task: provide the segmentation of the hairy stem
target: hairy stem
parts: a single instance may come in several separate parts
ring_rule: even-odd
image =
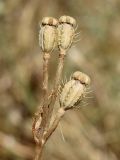
[[[36,152],[34,160],[41,160],[42,156],[43,146],[45,145],[36,145]]]
[[[42,136],[45,129],[46,123],[47,123],[48,111],[47,97],[48,95],[48,66],[50,55],[49,53],[44,53],[43,58],[44,62],[43,63],[43,113],[41,125],[41,130],[39,138],[40,137]]]
[[[60,107],[53,122],[50,128],[47,133],[46,133],[44,137],[45,141],[46,142],[55,130],[57,127],[62,117],[64,116],[65,112],[64,108],[61,107],[61,109]]]
[[[50,55],[49,53],[44,53],[43,56],[43,99],[42,108],[41,110],[41,106],[38,110],[34,119],[33,124],[33,135],[35,140],[37,144],[36,145],[36,152],[34,160],[39,160],[42,154],[42,152],[44,145],[41,144],[41,146],[37,141],[41,142],[40,141],[42,140],[42,136],[44,132],[47,121],[48,110],[48,106],[46,102],[47,102],[48,90],[48,67]],[[36,130],[35,126],[38,122],[40,118],[42,119],[40,124],[39,125],[38,130],[41,130],[36,132]],[[38,138],[39,136],[39,140]]]
[[[54,87],[54,91],[57,91],[58,87],[60,83],[63,69],[64,63],[65,51],[61,51],[59,55],[59,61],[56,75],[55,83]]]
[[[45,140],[43,141],[45,142],[44,144],[46,143],[48,139],[54,131],[56,128],[61,118],[64,114],[64,112],[65,112],[63,108],[60,108],[53,123],[53,124],[50,129],[48,129],[49,127],[52,114],[55,103],[57,97],[59,84],[60,84],[62,74],[64,63],[65,51],[61,51],[59,55],[59,61],[57,70],[56,75],[55,83],[53,91],[51,96],[51,100],[49,104],[48,103],[48,64],[50,56],[48,53],[44,53],[43,60],[44,60],[43,65],[43,105],[42,109],[43,111],[41,115],[42,119],[41,123],[39,127],[40,132],[37,132],[37,137],[39,137],[39,141]],[[40,160],[42,153],[42,151],[44,147],[44,145],[38,145],[36,147],[36,152],[35,159],[33,160]],[[47,134],[46,132],[47,130]],[[35,135],[35,132],[34,133]]]
[[[62,74],[64,63],[65,52],[63,49],[61,52],[60,50],[59,59],[58,65],[57,69],[55,82],[54,89],[52,92],[51,99],[49,106],[49,112],[48,116],[47,129],[49,126],[50,122],[53,111],[57,96],[58,92],[58,88],[60,84]]]
[[[48,66],[50,55],[49,53],[44,53],[43,56],[43,61],[44,59],[43,66],[43,101],[45,102],[47,98],[48,86]]]

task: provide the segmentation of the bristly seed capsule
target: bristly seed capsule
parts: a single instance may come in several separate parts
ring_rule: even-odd
[[[72,44],[74,35],[75,33],[76,20],[73,18],[69,16],[62,16],[62,18],[61,16],[59,20],[58,31],[58,46],[60,49],[61,50],[66,50],[70,48]]]
[[[39,34],[39,44],[42,50],[42,51],[47,53],[52,52],[55,47],[57,39],[57,27],[58,23],[57,19],[50,17],[46,17],[44,18],[43,18],[40,31]]]
[[[65,84],[60,96],[60,103],[61,107],[62,107],[66,110],[72,108],[73,106],[74,108],[77,103],[78,105],[78,102],[82,101],[83,98],[85,94],[86,90],[86,85],[90,84],[90,79],[87,75],[81,72],[78,71],[74,73],[72,77],[72,80],[69,81]],[[88,79],[88,77],[89,78],[89,82]]]

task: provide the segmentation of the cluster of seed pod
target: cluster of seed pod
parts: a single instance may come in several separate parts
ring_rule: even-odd
[[[47,17],[43,18],[39,35],[39,43],[44,54],[45,53],[50,54],[56,46],[57,45],[60,51],[61,52],[65,55],[67,50],[70,48],[73,42],[75,35],[76,20],[73,18],[69,16],[61,16],[58,20],[52,17]],[[60,96],[60,102],[61,106],[67,109],[74,107],[79,101],[81,101],[85,94],[86,88],[86,86],[90,84],[90,77],[85,74],[81,72],[77,71],[72,75],[72,79],[68,82],[65,84]]]
[[[77,71],[72,75],[72,79],[65,84],[61,93],[60,98],[60,103],[61,107],[62,107],[66,110],[67,110],[74,107],[78,104],[79,101],[80,103],[85,95],[87,86],[90,84],[90,80],[89,76],[81,72]]]
[[[57,19],[51,17],[47,17],[43,18],[40,31],[39,34],[39,43],[41,48],[43,52],[47,52],[48,53],[52,52],[56,45],[57,45],[60,50],[67,50],[71,47],[75,33],[76,20],[73,18],[69,16],[61,16],[58,21]]]
[[[59,94],[58,94],[61,80],[64,63],[64,59],[67,52],[70,47],[71,47],[74,40],[75,36],[80,34],[75,34],[76,23],[75,19],[69,16],[61,16],[58,20],[52,17],[47,17],[43,18],[41,25],[41,28],[39,34],[39,44],[43,53],[43,101],[35,115],[32,128],[34,139],[37,145],[36,146],[36,151],[35,160],[36,160],[40,159],[43,148],[46,142],[55,130],[58,125],[60,120],[63,116],[67,110],[71,109],[77,106],[79,102],[81,102],[86,93],[87,86],[90,84],[90,77],[83,73],[78,71],[73,74],[70,81],[69,81],[64,85],[60,94]],[[58,65],[56,73],[55,81],[53,89],[49,95],[48,88],[48,79],[49,75],[48,74],[49,60],[51,56],[50,56],[56,46],[58,47],[59,51],[59,56]],[[59,95],[59,100],[61,108],[59,108],[53,120],[52,119],[53,111],[55,104],[56,100],[58,96]]]

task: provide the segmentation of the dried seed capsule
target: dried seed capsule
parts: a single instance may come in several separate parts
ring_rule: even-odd
[[[52,51],[54,48],[56,44],[57,38],[57,27],[58,21],[54,18],[50,17],[46,17],[44,18],[43,18],[41,26],[41,29],[39,33],[39,43],[43,52],[48,52],[46,53],[51,52],[52,52]]]
[[[80,101],[80,98],[81,100],[85,91],[85,87],[84,85],[79,82],[81,81],[75,80],[70,80],[70,81],[66,83],[64,87],[60,96],[60,102],[61,106],[67,109],[67,108],[71,108],[72,107],[79,101]]]
[[[90,83],[90,77],[87,75],[79,71],[76,71],[72,76],[73,79],[78,80],[83,84],[85,85],[89,85]]]
[[[83,79],[82,80],[82,82],[80,78],[80,76],[78,80],[75,73],[72,75],[76,76],[72,78],[75,78],[71,80],[65,84],[60,96],[60,103],[62,107],[66,109],[66,110],[71,108],[73,107],[81,101],[85,94],[86,88],[86,82],[87,82],[89,81],[85,81],[84,83],[80,83],[83,82]],[[81,72],[79,73],[82,75],[81,78],[83,78],[83,75],[86,77],[87,77],[87,75]]]
[[[74,28],[76,25],[76,20],[73,18],[69,16],[62,16],[62,18],[61,16],[59,20],[58,31],[58,47],[63,50],[66,50],[70,48],[72,44],[74,35],[75,34],[75,30]]]

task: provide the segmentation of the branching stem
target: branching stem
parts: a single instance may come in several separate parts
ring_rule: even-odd
[[[44,135],[41,140],[41,143],[37,145],[36,146],[36,152],[34,160],[41,160],[42,156],[42,152],[45,144],[49,138],[53,133],[57,127],[62,117],[64,116],[65,112],[64,108],[60,107],[62,108],[59,108],[58,113],[57,111],[56,117],[55,117],[53,122],[50,128]],[[43,140],[43,144],[42,142]]]
[[[39,110],[41,110],[41,106],[38,110],[36,114],[37,114],[34,119],[33,124],[33,135],[35,140],[37,140],[36,143],[36,152],[34,160],[40,160],[42,155],[42,152],[44,145],[42,145],[42,135],[43,135],[47,120],[48,110],[48,106],[46,102],[47,102],[48,90],[48,67],[50,56],[50,54],[48,53],[43,53],[43,88],[42,86],[43,90],[43,96],[42,111]],[[38,131],[37,132],[37,136],[36,133],[36,129],[35,127],[38,122],[38,121],[40,118],[40,116],[42,120],[40,124],[39,125]],[[39,136],[39,140],[38,138]]]
[[[44,137],[45,141],[46,142],[55,130],[57,127],[62,117],[64,116],[65,112],[64,108],[61,107],[61,109],[60,107],[53,122],[50,128],[47,133],[46,133]]]
[[[54,88],[52,92],[51,99],[49,106],[49,112],[48,116],[47,129],[49,126],[50,122],[53,111],[57,96],[58,92],[58,87],[59,87],[62,75],[63,68],[64,64],[64,59],[66,51],[65,50],[61,50],[59,55],[59,59],[56,75]]]
[[[36,145],[36,152],[34,160],[40,160],[42,158],[42,154],[43,148],[44,145]]]
[[[40,128],[41,132],[40,130],[39,134],[40,140],[42,137],[43,133],[44,133],[47,121],[48,113],[48,106],[47,102],[48,96],[48,66],[50,57],[50,53],[44,53],[43,56],[43,102],[42,106],[43,112],[42,120],[40,126]]]

